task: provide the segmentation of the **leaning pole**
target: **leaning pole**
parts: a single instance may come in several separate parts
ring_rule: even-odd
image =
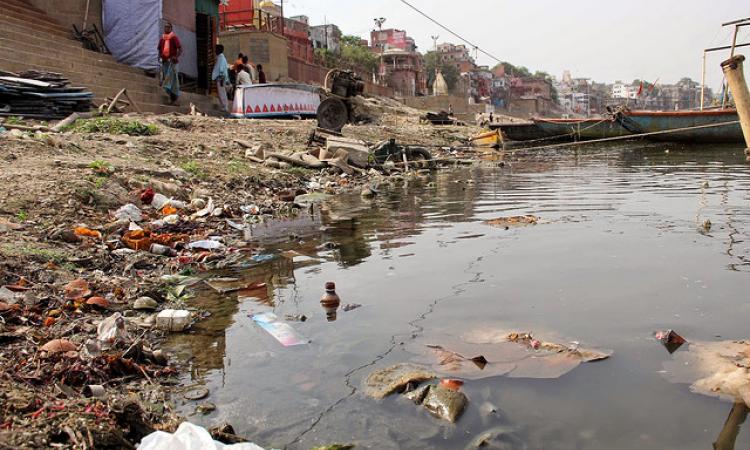
[[[746,58],[742,55],[736,55],[721,63],[721,67],[726,77],[729,88],[733,96],[743,132],[746,145],[746,153],[750,152],[750,93],[744,76],[743,67],[743,62]]]

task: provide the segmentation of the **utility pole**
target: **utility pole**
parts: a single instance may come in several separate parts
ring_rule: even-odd
[[[437,48],[437,40],[439,39],[439,35],[432,35],[431,38],[433,40],[434,44],[435,68],[435,79],[433,83],[433,96],[437,95],[435,88],[435,86],[437,79],[441,62],[440,56],[438,55]]]
[[[380,46],[380,61],[378,69],[379,76],[381,83],[385,75],[380,73],[383,67],[384,44],[381,41]],[[374,21],[380,32],[382,32],[382,25],[386,22],[386,18],[382,17],[378,18],[375,18]],[[380,34],[378,34],[378,40],[380,43]]]
[[[284,36],[285,34],[285,28],[284,9],[284,0],[281,0],[281,5],[280,9],[281,15],[281,35]]]

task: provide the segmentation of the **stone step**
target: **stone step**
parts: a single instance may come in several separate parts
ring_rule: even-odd
[[[39,32],[43,32],[63,37],[72,37],[72,26],[69,30],[47,16],[40,17],[36,15],[22,12],[17,12],[3,4],[0,10],[0,17],[8,21],[13,21],[20,22],[32,25]]]
[[[0,43],[0,56],[4,61],[18,63],[13,65],[16,69],[26,67],[25,71],[32,68],[60,73],[67,78],[79,83],[94,83],[114,87],[151,86],[147,89],[141,89],[147,92],[156,92],[158,88],[156,79],[140,74],[124,73],[115,68],[98,67],[89,63],[84,60],[72,58],[70,59],[52,60],[40,55],[9,48]],[[0,68],[10,71],[15,71],[2,64]]]
[[[114,84],[103,79],[103,77],[98,77],[76,72],[67,72],[61,71],[60,67],[31,64],[9,60],[0,57],[0,69],[7,70],[15,72],[32,69],[53,71],[58,72],[63,72],[65,76],[70,79],[72,84],[76,86],[81,86],[94,93],[96,97],[104,98],[109,97],[114,97],[120,89],[126,88],[132,99],[140,105],[142,103],[159,103],[166,98],[162,93],[155,80],[146,78],[152,83],[150,84],[140,83],[133,81],[121,84]]]
[[[23,14],[29,17],[48,22],[51,24],[58,26],[67,31],[67,26],[60,23],[55,19],[47,14],[45,11],[38,8],[25,1],[11,0],[3,0],[3,11],[7,11],[19,14]]]
[[[46,55],[49,48],[55,48],[54,55],[45,56],[48,58],[61,59],[73,59],[80,62],[103,68],[107,68],[137,75],[143,75],[143,71],[137,68],[119,63],[110,55],[104,54],[83,49],[80,44],[74,41],[70,41],[71,44],[61,42],[54,47],[51,47],[52,43],[46,39],[38,38],[29,39],[25,41],[21,40],[23,34],[14,27],[7,26],[0,21],[0,27],[3,27],[4,31],[0,37],[0,46],[9,49],[23,51],[40,55]],[[23,45],[19,44],[23,41]]]

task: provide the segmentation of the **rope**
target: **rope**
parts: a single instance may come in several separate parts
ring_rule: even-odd
[[[574,137],[574,139],[577,134],[580,138],[580,132],[587,130],[590,128],[597,126],[606,121],[613,121],[609,118],[605,118],[585,128],[579,129],[577,133],[574,128],[570,133],[568,133],[550,136],[545,137],[531,140],[521,141],[526,144],[536,142],[546,141],[553,140],[570,137]],[[579,122],[575,122],[571,123],[580,125],[581,122],[585,122],[582,120]]]
[[[580,141],[568,143],[564,143],[525,148],[513,149],[508,151],[517,152],[522,152],[534,150],[538,150],[564,147],[577,146],[587,144],[635,139],[637,138],[651,136],[676,133],[686,131],[732,125],[740,123],[738,119],[737,121],[733,121],[711,124],[657,131],[644,133],[621,136],[584,141]]]

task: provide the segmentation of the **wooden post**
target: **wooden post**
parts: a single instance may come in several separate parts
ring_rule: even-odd
[[[700,110],[702,111],[704,108],[704,98],[705,88],[706,66],[706,53],[705,49],[703,53],[702,68],[701,93],[699,94],[701,95],[700,102]]]
[[[743,67],[743,62],[746,58],[742,55],[737,55],[721,63],[721,66],[727,80],[728,85],[734,98],[737,111],[745,139],[747,148],[750,149],[750,93],[744,76]]]

